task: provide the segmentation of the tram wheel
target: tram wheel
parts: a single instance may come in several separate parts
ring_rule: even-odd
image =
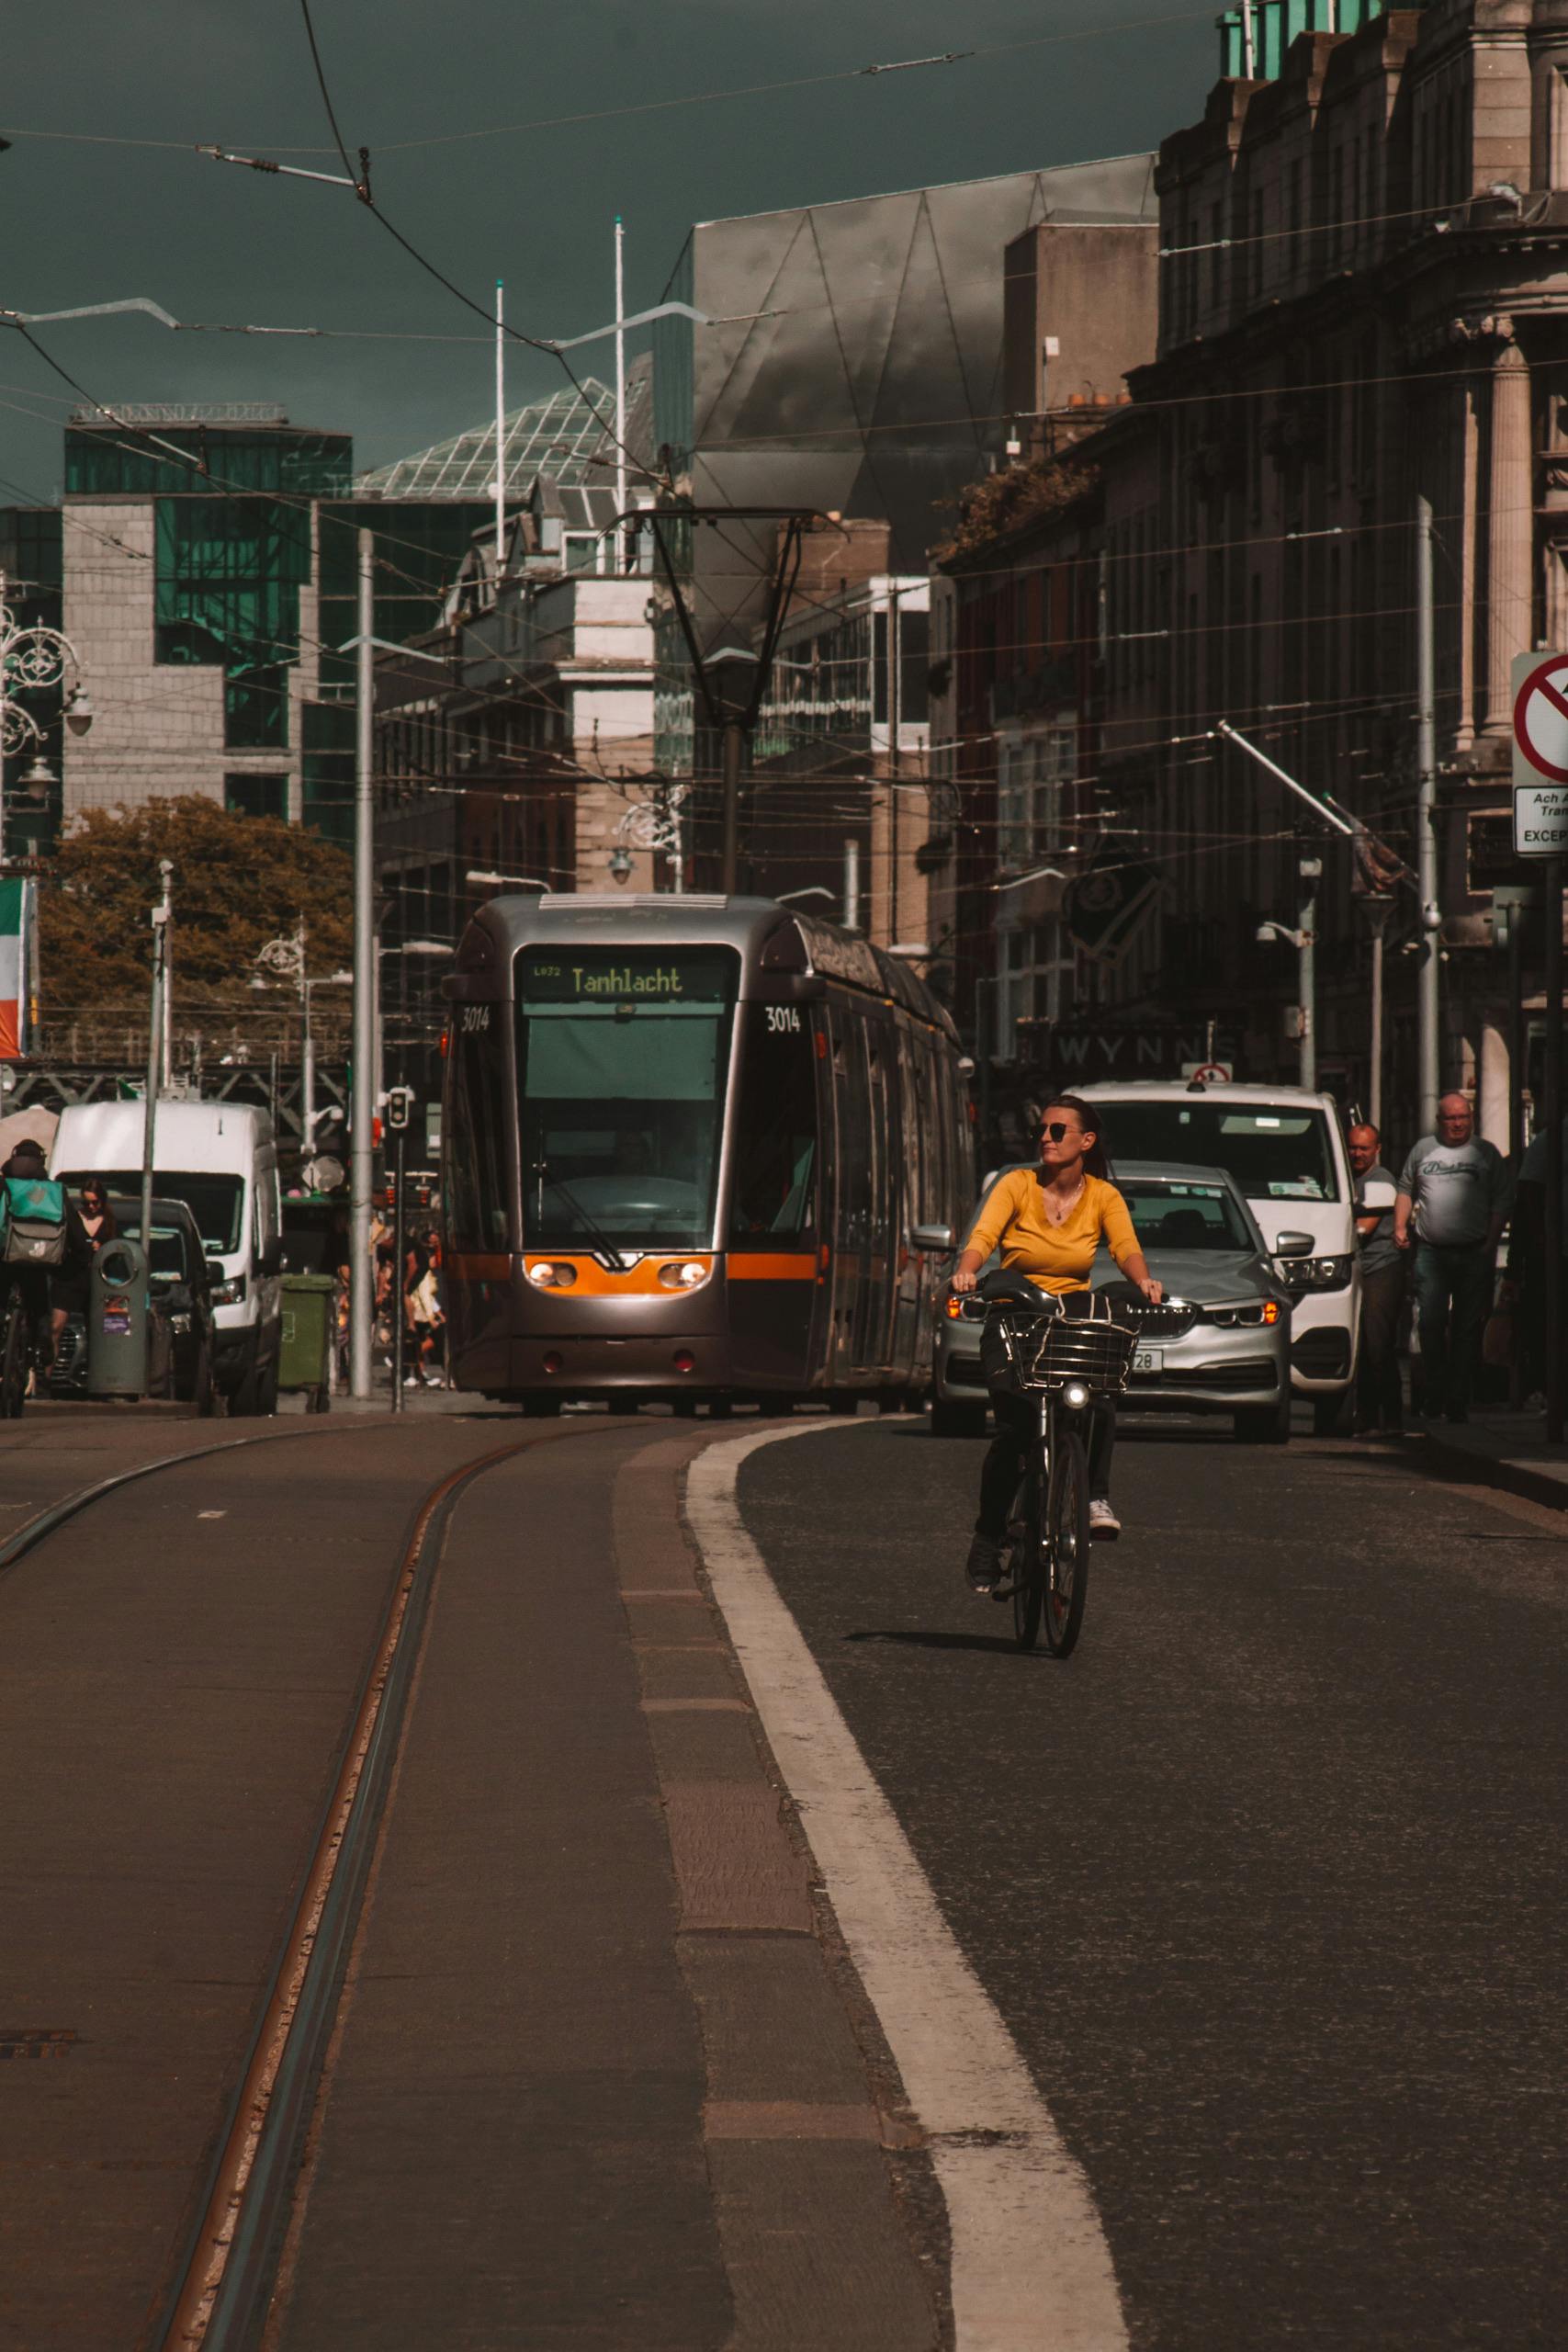
[[[836,1390],[829,1393],[829,1410],[834,1416],[853,1417],[858,1410],[859,1398],[852,1391]]]
[[[733,1410],[733,1400],[728,1397],[712,1399],[708,1408],[711,1419],[727,1419],[731,1417]]]

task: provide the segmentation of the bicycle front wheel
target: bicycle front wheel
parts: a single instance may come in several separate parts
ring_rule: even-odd
[[[1089,1502],[1088,1464],[1083,1440],[1076,1430],[1059,1431],[1052,1454],[1045,1531],[1043,1627],[1047,1650],[1064,1659],[1072,1653],[1079,1636],[1086,1597],[1089,1552]]]
[[[1047,1562],[1043,1482],[1037,1464],[1025,1478],[1014,1506],[1010,1570],[1015,1635],[1021,1648],[1032,1651],[1038,1639],[1046,1591]]]

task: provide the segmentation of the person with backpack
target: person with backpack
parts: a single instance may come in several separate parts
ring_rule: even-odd
[[[19,1142],[0,1169],[4,1225],[0,1238],[0,1264],[21,1304],[29,1338],[35,1373],[41,1380],[52,1365],[56,1349],[51,1285],[61,1274],[73,1275],[91,1262],[92,1248],[78,1213],[68,1200],[63,1186],[51,1178],[42,1147],[31,1138]]]

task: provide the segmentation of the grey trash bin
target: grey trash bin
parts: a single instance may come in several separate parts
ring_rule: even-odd
[[[86,1323],[88,1394],[95,1396],[141,1396],[147,1394],[149,1363],[149,1290],[146,1256],[138,1242],[118,1236],[97,1250],[90,1272]]]

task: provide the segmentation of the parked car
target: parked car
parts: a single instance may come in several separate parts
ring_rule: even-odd
[[[1218,1167],[1233,1179],[1253,1214],[1292,1299],[1292,1367],[1294,1390],[1312,1403],[1315,1432],[1331,1435],[1345,1426],[1352,1409],[1360,1307],[1360,1282],[1355,1249],[1352,1183],[1336,1106],[1331,1097],[1294,1088],[1193,1080],[1186,1082],[1095,1082],[1076,1090],[1089,1102],[1104,1106],[1113,1175],[1137,1165]]]
[[[1166,1289],[1166,1302],[1156,1310],[1138,1302],[1139,1347],[1134,1356],[1126,1402],[1134,1408],[1230,1415],[1236,1436],[1247,1442],[1282,1442],[1290,1436],[1292,1303],[1257,1224],[1235,1182],[1218,1168],[1154,1166],[1122,1159],[1116,1175],[1152,1272]],[[932,1429],[935,1435],[978,1434],[986,1426],[979,1324],[945,1314],[939,1327],[933,1363]],[[1091,1275],[1097,1290],[1121,1287],[1122,1279],[1108,1253],[1101,1251]]]
[[[236,1414],[269,1414],[276,1410],[281,1327],[281,1252],[277,1157],[271,1120],[259,1108],[219,1101],[166,1101],[156,1105],[154,1167],[159,1199],[184,1201],[196,1218],[207,1257],[220,1268],[212,1277],[216,1327],[213,1359],[218,1385]],[[139,1200],[145,1107],[136,1101],[69,1105],[61,1115],[51,1155],[51,1172],[76,1192],[94,1174],[115,1193]]]
[[[153,1392],[195,1403],[201,1416],[217,1410],[216,1329],[212,1277],[195,1217],[185,1202],[154,1198],[152,1206],[150,1287],[152,1314],[167,1329],[166,1374],[155,1374]],[[53,1394],[68,1396],[85,1392],[87,1380],[86,1333],[83,1317],[72,1316],[62,1337],[50,1383]],[[141,1242],[141,1199],[110,1195],[110,1205],[119,1236]],[[160,1363],[165,1360],[162,1345],[154,1351]]]

